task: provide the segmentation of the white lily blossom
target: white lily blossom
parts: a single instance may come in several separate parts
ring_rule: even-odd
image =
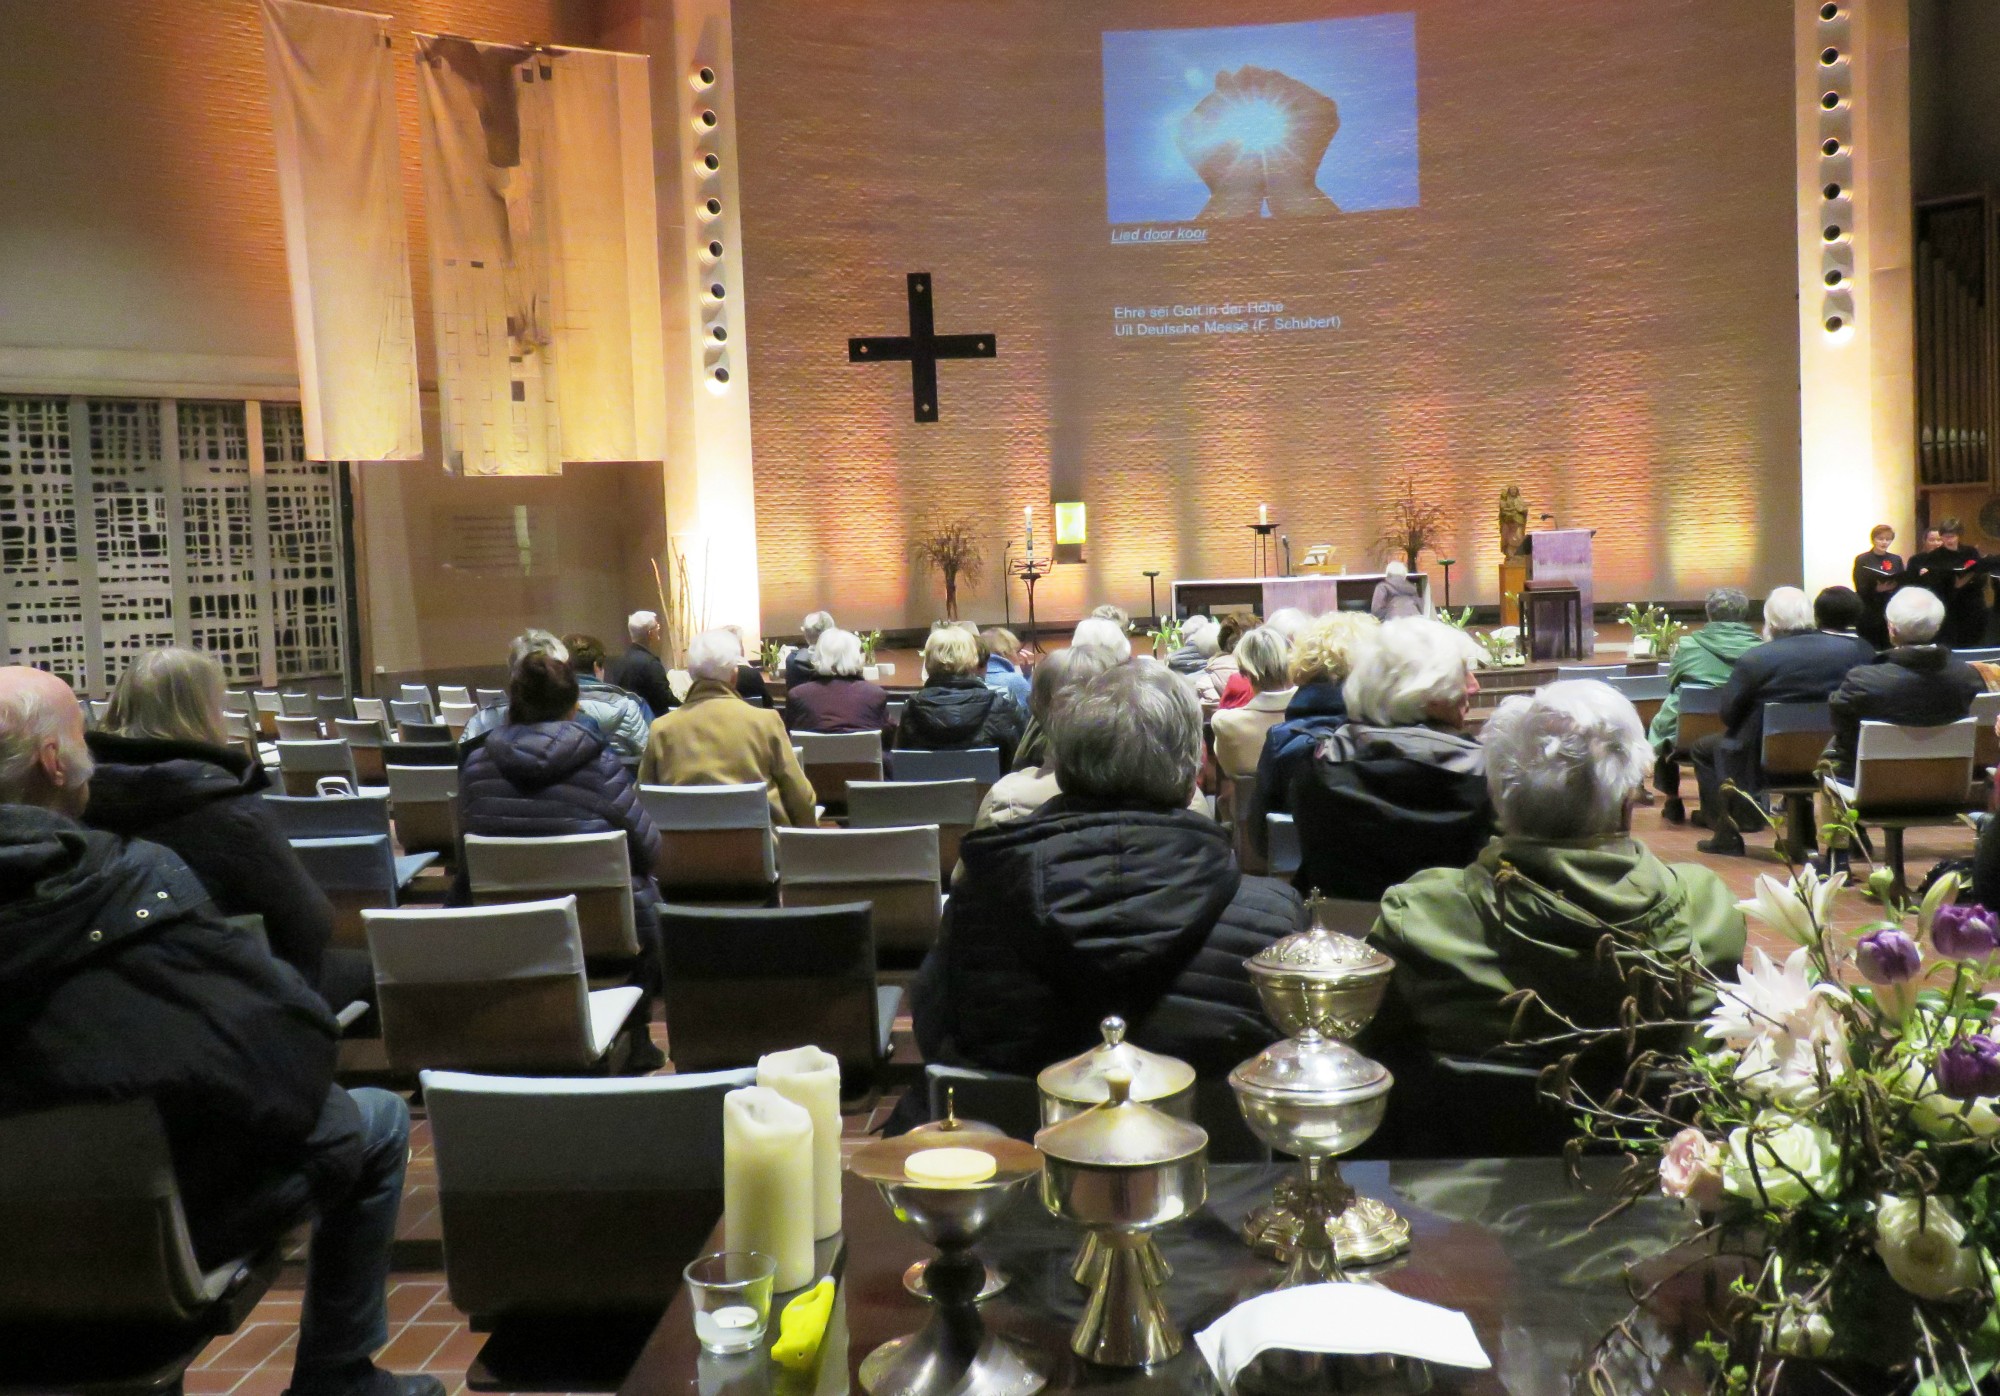
[[[1821,1061],[1830,1080],[1844,1074],[1849,1064],[1846,1034],[1836,1005],[1847,1001],[1847,995],[1835,985],[1811,982],[1809,951],[1802,947],[1791,954],[1781,969],[1763,950],[1752,948],[1748,963],[1737,969],[1737,984],[1719,986],[1716,1006],[1703,1025],[1706,1033],[1740,1054],[1733,1074],[1746,1091],[1793,1109],[1807,1109],[1819,1099]]]
[[[1823,879],[1811,867],[1803,868],[1789,883],[1780,883],[1775,877],[1765,874],[1756,879],[1754,897],[1736,903],[1742,913],[1773,928],[1798,945],[1811,945],[1830,925],[1829,917],[1834,896],[1846,882],[1847,874],[1841,871]]]

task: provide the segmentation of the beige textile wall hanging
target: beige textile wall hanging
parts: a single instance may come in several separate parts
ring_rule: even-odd
[[[381,16],[292,0],[262,0],[268,91],[275,141],[308,457],[315,460],[405,460],[422,456],[412,305],[387,20]]]

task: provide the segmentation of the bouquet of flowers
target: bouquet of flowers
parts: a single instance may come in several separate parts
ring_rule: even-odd
[[[1735,1266],[1721,1328],[1702,1344],[1712,1394],[1732,1396],[1779,1391],[1786,1364],[1812,1363],[1846,1389],[1839,1373],[1865,1370],[1922,1396],[1992,1390],[2000,1377],[2000,1030],[1985,986],[2000,965],[2000,921],[1982,907],[1955,903],[1957,876],[1942,876],[1917,906],[1875,904],[1876,918],[1844,935],[1831,924],[1844,873],[1823,879],[1804,869],[1785,882],[1765,875],[1741,910],[1795,945],[1781,964],[1755,948],[1732,982],[1703,972],[1689,954],[1667,954],[1607,932],[1605,946],[1629,993],[1616,1034],[1575,1030],[1559,1037],[1585,1046],[1622,1035],[1630,1068],[1617,1087],[1592,1093],[1579,1086],[1574,1053],[1551,1068],[1547,1086],[1576,1110],[1583,1131],[1572,1152],[1609,1145],[1629,1155],[1621,1207],[1658,1191],[1685,1201],[1701,1218],[1692,1264],[1723,1258]],[[1601,1343],[1590,1375],[1600,1389],[1631,1329],[1622,1323]],[[1657,1029],[1694,1030],[1691,1048],[1638,1052],[1642,1035]],[[1674,1020],[1651,1006],[1710,1000],[1712,1012]]]
[[[1635,603],[1628,603],[1621,617],[1634,636],[1633,658],[1649,656],[1665,661],[1671,658],[1681,639],[1689,632],[1687,627],[1674,620],[1664,608],[1650,603],[1642,608]]]

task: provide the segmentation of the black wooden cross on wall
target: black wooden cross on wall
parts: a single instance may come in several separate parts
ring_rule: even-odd
[[[941,359],[996,358],[998,338],[990,333],[939,336],[935,334],[930,273],[918,272],[907,274],[910,331],[907,336],[856,337],[849,340],[850,363],[909,360],[911,367],[914,419],[918,423],[939,421],[937,362]]]

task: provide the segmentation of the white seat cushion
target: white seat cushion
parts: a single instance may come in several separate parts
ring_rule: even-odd
[[[624,986],[589,992],[588,1005],[593,1056],[602,1057],[643,997],[643,990],[635,986]]]

